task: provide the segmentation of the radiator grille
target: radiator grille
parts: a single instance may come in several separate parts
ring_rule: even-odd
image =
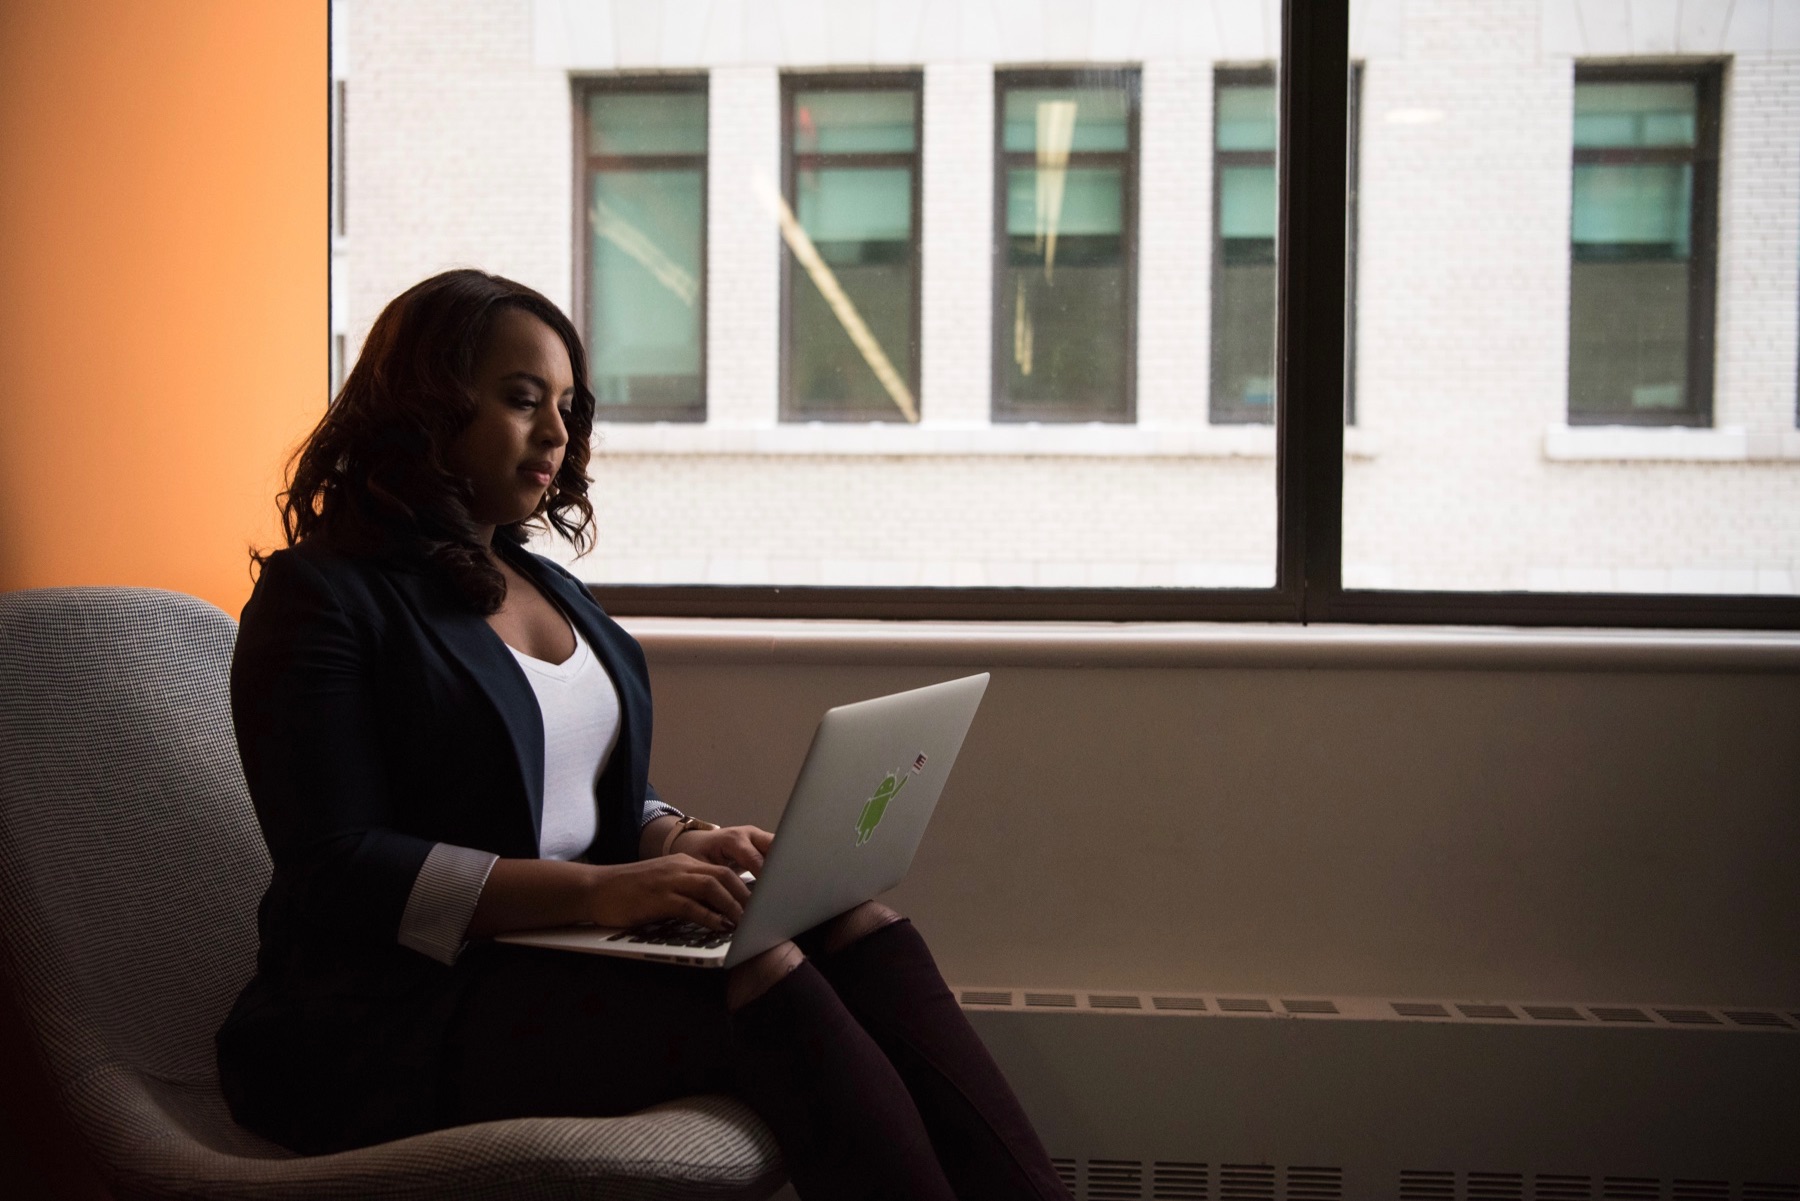
[[[1654,1178],[1610,1176],[1604,1178],[1601,1196],[1606,1201],[1661,1201],[1660,1181]]]
[[[1673,1181],[1672,1201],[1730,1201],[1730,1188],[1728,1183],[1723,1181],[1678,1180]]]
[[[1472,1171],[1467,1174],[1465,1193],[1466,1201],[1522,1201],[1524,1194],[1524,1179],[1520,1173],[1507,1173]]]
[[[1257,1013],[1272,1013],[1272,1007],[1267,1000],[1246,998],[1220,998],[1217,1002],[1218,1007],[1222,1012]]]
[[[1070,993],[1024,992],[1024,1004],[1028,1007],[1073,1008],[1077,1005],[1075,994]]]
[[[1219,1171],[1219,1194],[1222,1201],[1275,1201],[1275,1171],[1272,1165],[1261,1165],[1221,1164]]]
[[[1135,995],[1089,994],[1088,1000],[1090,1008],[1099,1009],[1119,1009],[1136,1010],[1142,1008],[1140,998]]]
[[[1700,1009],[1660,1008],[1655,1011],[1666,1021],[1675,1024],[1702,1025],[1718,1025],[1721,1021],[1708,1011]]]
[[[1449,1013],[1443,1005],[1432,1003],[1408,1002],[1394,1002],[1391,1007],[1397,1015],[1404,1017],[1448,1017]]]
[[[1140,1162],[1124,1160],[1089,1160],[1087,1167],[1087,1201],[1131,1201],[1143,1197],[1143,1166]]]
[[[1157,1201],[1209,1201],[1207,1164],[1179,1161],[1158,1161],[1153,1164],[1151,1197]]]
[[[1051,1164],[1059,1179],[1072,1195],[1076,1192],[1078,1185],[1078,1161],[1072,1158],[1052,1157]]]
[[[1400,1171],[1399,1190],[1400,1201],[1456,1201],[1455,1173],[1450,1171],[1432,1170],[1404,1170]]]
[[[1540,1174],[1535,1177],[1534,1201],[1588,1201],[1592,1196],[1592,1183],[1589,1177],[1577,1175],[1551,1174]]]
[[[1800,1185],[1787,1183],[1750,1182],[1744,1185],[1742,1193],[1742,1201],[1800,1201]]]
[[[1297,1167],[1286,1169],[1284,1201],[1339,1201],[1343,1196],[1342,1169],[1327,1167]]]
[[[1652,1021],[1649,1015],[1640,1009],[1629,1007],[1608,1007],[1590,1006],[1590,1010],[1597,1019],[1604,1022],[1628,1022],[1639,1023]]]
[[[1494,1020],[1517,1020],[1517,1014],[1507,1006],[1502,1004],[1459,1004],[1457,1007],[1464,1016],[1475,1019]]]
[[[1570,1006],[1541,1005],[1537,1006],[1527,1005],[1522,1007],[1529,1017],[1535,1020],[1556,1021],[1583,1021],[1587,1020],[1579,1010]]]
[[[1724,1015],[1738,1025],[1751,1026],[1787,1027],[1788,1023],[1778,1013],[1761,1011],[1727,1010]]]
[[[960,995],[961,1003],[968,1005],[1010,1006],[1012,995],[1009,991],[983,990],[964,990]]]
[[[1296,1014],[1337,1014],[1341,1011],[1334,1002],[1327,1000],[1305,999],[1284,999],[1280,1002],[1286,1012]]]
[[[1152,996],[1152,1003],[1155,1009],[1174,1011],[1203,1011],[1207,1008],[1205,1000],[1201,997],[1183,996]]]

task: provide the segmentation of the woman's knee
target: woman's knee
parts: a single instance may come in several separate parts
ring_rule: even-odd
[[[753,1001],[804,962],[804,955],[792,941],[785,941],[762,952],[730,970],[726,991],[726,1009],[734,1012]]]
[[[824,949],[827,954],[839,951],[880,928],[900,920],[902,914],[871,899],[836,917],[827,928]]]

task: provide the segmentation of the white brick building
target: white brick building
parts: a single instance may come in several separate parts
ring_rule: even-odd
[[[1278,0],[337,0],[333,44],[346,102],[344,230],[334,249],[334,327],[353,354],[382,303],[422,277],[467,264],[523,280],[573,311],[578,241],[573,82],[590,77],[690,75],[706,78],[705,421],[604,425],[593,465],[600,545],[576,570],[594,581],[1011,585],[1261,585],[1273,582],[1275,489],[1272,429],[1210,422],[1216,69],[1274,63],[1279,51]],[[1800,591],[1800,433],[1795,428],[1800,286],[1800,0],[1365,0],[1353,9],[1352,55],[1360,64],[1354,406],[1345,489],[1346,582],[1352,586],[1781,592]],[[1711,409],[1702,424],[1570,424],[1571,155],[1578,65],[1719,63],[1719,154]],[[994,422],[995,71],[1092,63],[1138,71],[1134,420],[1126,423]],[[921,71],[918,424],[781,421],[782,241],[754,186],[783,177],[782,72]]]

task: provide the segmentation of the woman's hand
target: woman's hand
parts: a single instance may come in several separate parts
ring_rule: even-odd
[[[762,871],[765,857],[773,842],[773,834],[757,827],[745,825],[709,830],[684,831],[677,836],[671,848],[671,858],[679,854],[689,856],[706,863],[727,866],[756,875]]]
[[[668,918],[685,918],[713,930],[730,931],[741,918],[750,893],[734,870],[724,865],[705,862],[684,852],[645,860],[597,867],[586,919],[598,925],[626,927]]]

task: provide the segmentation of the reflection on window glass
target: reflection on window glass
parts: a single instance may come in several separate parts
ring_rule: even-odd
[[[1716,122],[1716,115],[1702,112],[1700,79],[1620,78],[1583,72],[1575,84],[1571,228],[1569,408],[1571,421],[1704,424],[1709,416],[1710,336],[1699,326],[1710,321],[1711,255],[1696,254],[1697,199],[1710,211],[1711,196],[1696,197],[1696,186],[1710,188],[1710,172],[1700,179],[1702,121]]]
[[[917,154],[918,88],[914,79],[872,85],[817,84],[788,80],[786,119],[790,169],[787,194],[798,229],[783,233],[789,244],[783,417],[791,419],[917,420]]]
[[[589,92],[586,104],[586,316],[591,374],[600,420],[701,419],[704,415],[703,337],[705,302],[703,261],[707,136],[706,95],[698,84],[677,90]]]
[[[1211,419],[1216,422],[1269,422],[1273,420],[1276,299],[1276,88],[1273,70],[1219,70],[1215,80],[1215,232],[1213,262]]]
[[[996,416],[1048,420],[1130,420],[1132,416],[1133,208],[1135,185],[1135,117],[1139,77],[1133,71],[1000,77],[1000,208],[1002,255],[996,275]]]

